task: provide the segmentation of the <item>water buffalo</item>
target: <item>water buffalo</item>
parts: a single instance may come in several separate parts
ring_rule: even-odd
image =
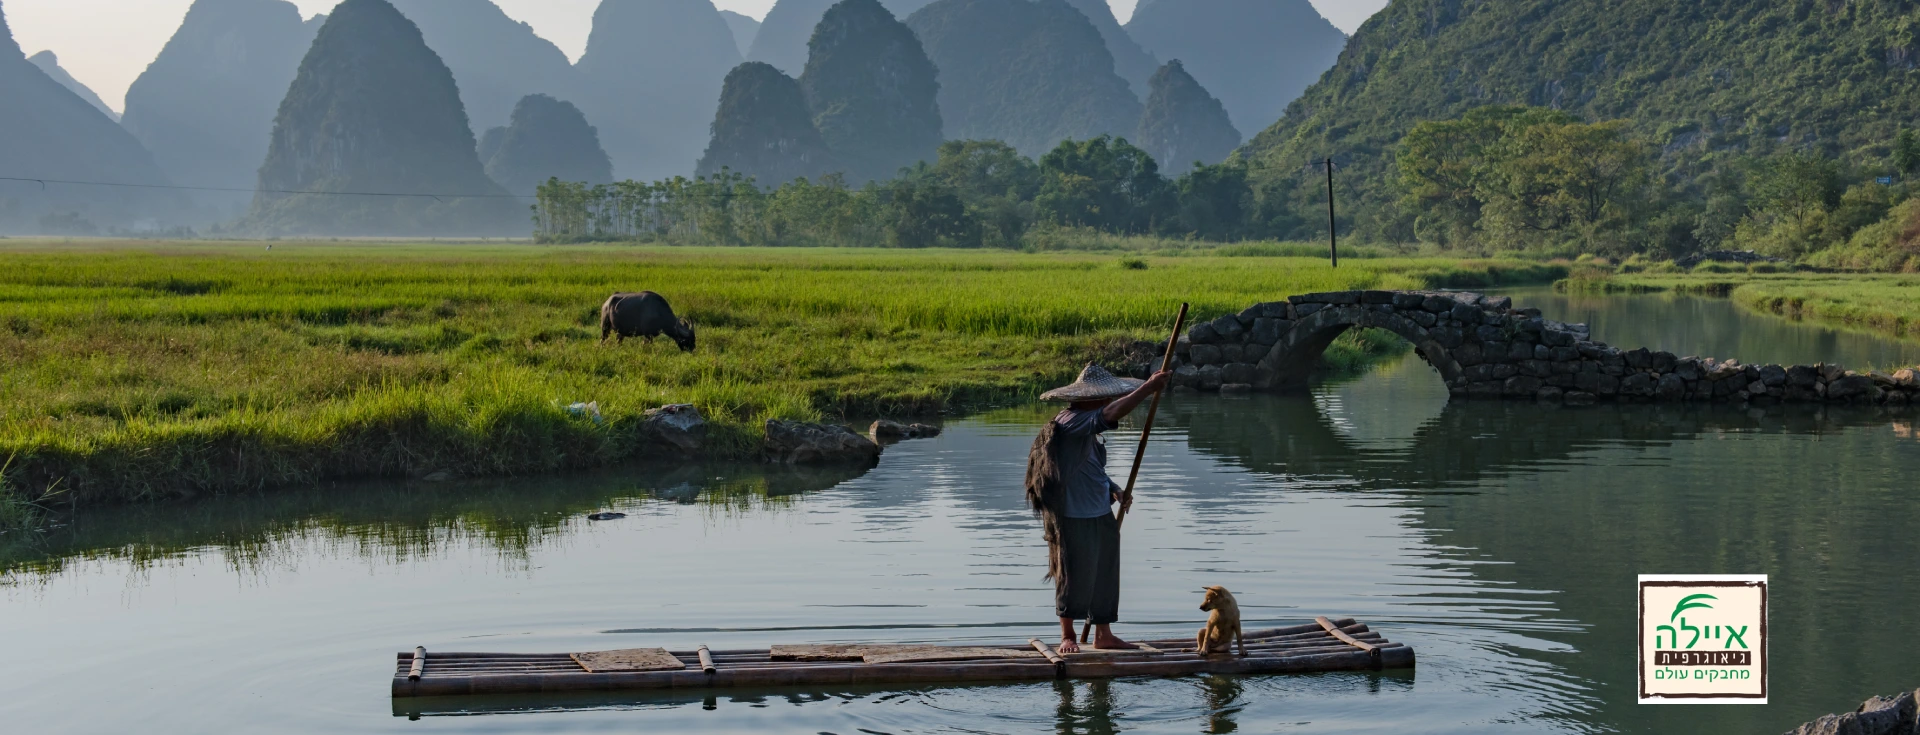
[[[653,338],[663,333],[672,338],[683,351],[691,352],[695,347],[695,332],[692,324],[683,319],[678,319],[665,299],[651,290],[635,293],[615,293],[608,298],[601,309],[602,342],[616,332],[621,343],[628,337],[643,337],[650,343]]]

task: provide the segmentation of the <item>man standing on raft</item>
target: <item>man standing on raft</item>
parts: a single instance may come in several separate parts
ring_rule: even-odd
[[[1025,491],[1029,505],[1044,521],[1044,536],[1050,550],[1048,578],[1056,584],[1056,612],[1062,627],[1061,653],[1079,652],[1073,621],[1086,618],[1095,626],[1094,649],[1130,649],[1136,647],[1112,634],[1109,625],[1117,620],[1119,597],[1119,524],[1111,504],[1120,502],[1123,514],[1132,501],[1106,474],[1107,454],[1103,434],[1168,383],[1172,374],[1163,370],[1145,381],[1115,377],[1105,369],[1089,363],[1074,383],[1042,394],[1042,400],[1070,402],[1041,431],[1030,449]]]

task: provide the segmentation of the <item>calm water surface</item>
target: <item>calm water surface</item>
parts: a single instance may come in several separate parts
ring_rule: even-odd
[[[910,689],[740,691],[716,694],[389,700],[393,653],[411,648],[543,652],[662,645],[732,647],[831,641],[1015,641],[1054,630],[1038,527],[1019,505],[1023,453],[1046,408],[1018,407],[952,423],[941,438],[894,445],[871,472],[772,472],[756,466],[633,468],[589,476],[446,485],[368,485],[93,512],[31,543],[0,536],[1,720],[10,732],[523,732],[683,731],[763,733],[1776,732],[1879,693],[1920,685],[1911,625],[1920,603],[1920,538],[1911,494],[1920,471],[1916,418],[1864,409],[1607,406],[1571,410],[1516,403],[1449,403],[1434,372],[1413,357],[1305,397],[1177,395],[1164,409],[1126,533],[1122,635],[1190,636],[1202,584],[1228,585],[1257,625],[1296,623],[1317,614],[1358,616],[1420,651],[1417,671],[1244,678],[1207,677]],[[1765,706],[1641,706],[1633,703],[1634,576],[1667,572],[1772,574],[1773,703]],[[1517,299],[1571,321],[1589,321],[1607,342],[1745,360],[1889,365],[1920,362],[1916,347],[1741,315],[1724,301],[1637,297],[1582,301],[1529,292]],[[1130,460],[1131,426],[1114,434],[1114,467]],[[589,523],[586,512],[625,511],[625,520]]]

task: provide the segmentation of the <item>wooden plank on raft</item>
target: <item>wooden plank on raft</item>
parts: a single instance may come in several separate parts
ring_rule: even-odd
[[[999,648],[977,647],[958,647],[925,645],[916,646],[879,647],[863,652],[861,660],[868,664],[879,664],[1026,658],[1036,658],[1040,656],[1037,652]]]
[[[1348,644],[1370,652],[1375,650],[1377,646],[1357,639],[1343,631],[1325,616],[1318,616],[1314,619],[1325,630],[1334,637]]]
[[[573,653],[569,656],[584,669],[591,673],[664,671],[684,669],[686,665],[663,648],[639,648],[597,652]]]
[[[1028,643],[1039,652],[1050,662],[1057,666],[1063,666],[1066,662],[1060,655],[1056,653],[1044,642],[1036,638],[1031,638]]]

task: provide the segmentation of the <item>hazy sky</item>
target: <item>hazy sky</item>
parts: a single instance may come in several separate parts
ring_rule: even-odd
[[[159,52],[178,25],[193,0],[0,0],[15,36],[28,55],[52,49],[59,57],[62,66],[116,109],[122,109],[126,89]],[[493,0],[509,15],[532,25],[536,31],[576,59],[584,50],[593,11],[601,0]],[[1349,33],[1374,12],[1386,5],[1389,0],[1311,0],[1327,19]],[[774,0],[714,0],[718,7],[762,18]],[[324,12],[340,0],[292,0],[306,16]],[[1122,23],[1130,16],[1137,0],[1108,0]]]

